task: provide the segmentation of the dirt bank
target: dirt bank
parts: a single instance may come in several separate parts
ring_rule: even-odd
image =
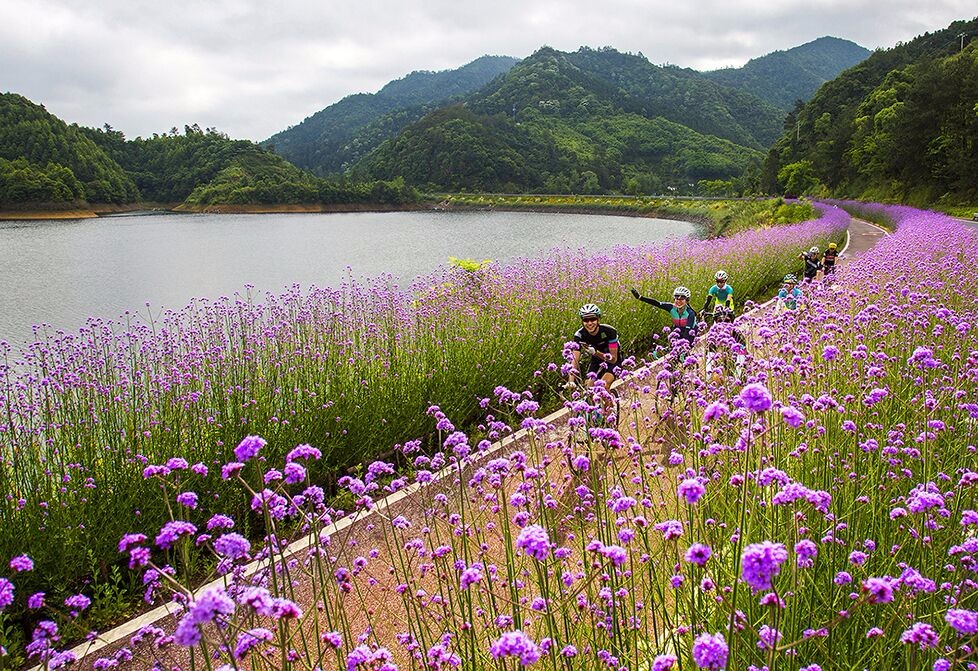
[[[60,207],[56,204],[44,204],[16,209],[0,209],[0,220],[56,220],[90,218],[129,212],[169,212],[192,213],[248,214],[313,213],[381,212],[426,210],[431,208],[429,204],[395,205],[362,203],[340,204],[285,204],[269,205],[247,204],[227,204],[200,206],[170,203],[150,203],[143,202],[122,205],[102,204],[92,205],[80,204],[69,207]]]
[[[218,204],[195,206],[182,204],[172,209],[177,212],[236,214],[303,213],[379,212],[405,211],[430,209],[430,206],[422,204],[408,205],[393,205],[362,203],[334,204],[314,204],[273,204],[269,205],[251,204]]]

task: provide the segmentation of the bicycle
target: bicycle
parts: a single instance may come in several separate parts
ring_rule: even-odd
[[[606,428],[617,429],[620,423],[620,394],[615,387],[607,388],[596,383],[592,386],[587,386],[582,380],[581,375],[571,375],[571,380],[565,384],[561,395],[564,400],[564,405],[571,410],[574,415],[569,422],[572,428],[583,426],[588,429],[595,428]],[[573,421],[578,418],[583,421]]]

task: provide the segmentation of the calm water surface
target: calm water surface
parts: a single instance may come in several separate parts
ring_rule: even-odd
[[[695,233],[690,223],[643,218],[564,214],[489,212],[423,212],[387,213],[222,215],[155,214],[58,221],[0,221],[0,338],[15,343],[33,340],[32,324],[49,324],[56,329],[75,330],[90,316],[114,319],[128,310],[147,314],[147,302],[155,315],[162,308],[180,309],[196,297],[231,296],[254,284],[254,295],[280,291],[297,282],[302,286],[335,286],[349,277],[362,279],[390,273],[406,282],[434,270],[452,257],[506,262],[521,256],[542,256],[556,247],[585,247],[596,251],[622,244],[642,244]]]

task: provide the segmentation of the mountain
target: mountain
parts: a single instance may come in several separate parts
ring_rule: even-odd
[[[428,112],[476,89],[509,70],[518,60],[510,57],[486,55],[456,69],[437,72],[417,71],[386,85],[375,94],[362,93],[349,96],[305,119],[300,123],[274,135],[262,143],[296,165],[318,174],[338,173],[408,125]]]
[[[782,112],[751,95],[713,83],[694,70],[652,64],[643,56],[619,52],[611,48],[592,49],[584,47],[571,54],[544,47],[513,68],[509,73],[469,102],[474,108],[489,114],[510,112],[514,105],[519,109],[538,107],[541,101],[565,99],[559,114],[565,117],[574,115],[575,111],[567,106],[585,104],[579,112],[615,109],[649,118],[661,117],[704,134],[714,135],[748,147],[764,149],[777,137],[783,118]]]
[[[823,83],[833,79],[843,71],[863,61],[870,55],[870,51],[850,41],[827,36],[784,51],[777,51],[749,61],[743,67],[704,72],[704,76],[718,84],[747,92],[787,112],[792,110],[797,100],[809,100]]]
[[[649,185],[685,184],[691,180],[728,178],[758,158],[756,152],[766,150],[782,132],[785,113],[798,98],[807,99],[819,85],[870,52],[848,41],[823,38],[799,47],[757,58],[741,68],[704,73],[684,68],[652,65],[642,54],[626,54],[607,47],[566,53],[545,47],[520,62],[502,57],[484,57],[458,70],[435,73],[415,73],[391,83],[376,94],[351,95],[262,143],[291,161],[318,174],[347,171],[360,177],[389,179],[397,175],[430,188],[494,188],[539,189],[560,187],[577,190],[595,174],[601,189],[625,190],[628,182]],[[491,146],[503,152],[498,166],[470,167],[467,172],[448,177],[446,166],[469,163],[460,157],[492,161]],[[430,114],[438,122],[463,125],[466,131],[453,140],[453,131],[423,119]],[[424,138],[447,150],[449,157],[412,145]],[[521,126],[491,140],[488,135],[505,128],[506,118]],[[462,103],[473,115],[439,111]],[[477,142],[469,148],[447,146],[461,139]],[[661,149],[682,151],[684,156],[661,157]],[[539,148],[543,154],[518,157],[528,148]],[[423,156],[431,157],[420,165],[408,162]],[[625,165],[613,165],[615,157],[625,160]],[[663,137],[655,139],[655,131],[665,129]],[[618,127],[628,136],[616,137]]]
[[[435,190],[539,191],[589,193],[612,191],[651,192],[671,187],[685,189],[690,182],[734,178],[760,159],[782,127],[783,112],[754,96],[716,84],[693,70],[652,65],[643,56],[622,53],[609,48],[580,50],[569,54],[545,46],[481,89],[465,97],[464,104],[432,112],[371,152],[351,170],[360,178],[386,179],[402,175],[408,183]]]
[[[878,51],[821,87],[812,99],[795,110],[786,120],[785,131],[771,150],[763,169],[763,187],[770,191],[828,194],[843,197],[868,197],[923,204],[944,200],[959,202],[978,199],[978,115],[974,106],[978,96],[978,44],[972,40],[978,32],[978,19],[953,22],[947,29],[925,34],[890,49]]]
[[[14,93],[0,94],[0,206],[27,202],[68,203],[79,201],[94,203],[126,203],[135,201],[139,195],[136,185],[123,169],[75,125],[69,125],[30,100]]]

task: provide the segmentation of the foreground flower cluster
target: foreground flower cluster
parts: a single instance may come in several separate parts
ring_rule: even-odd
[[[624,287],[641,285],[646,292],[665,296],[677,282],[690,285],[702,296],[720,264],[737,278],[739,296],[756,296],[778,279],[792,260],[783,251],[838,237],[847,220],[842,211],[830,210],[821,220],[715,242],[683,240],[658,248],[624,248],[600,255],[563,250],[544,260],[526,260],[507,268],[489,266],[472,273],[453,268],[401,288],[390,278],[331,289],[293,290],[258,301],[248,297],[202,301],[147,324],[134,315],[125,325],[93,320],[80,333],[39,333],[39,341],[19,352],[0,343],[0,557],[28,552],[38,569],[21,576],[22,592],[76,591],[89,579],[108,589],[116,539],[130,530],[149,534],[171,517],[171,508],[242,515],[248,511],[231,480],[222,480],[220,467],[243,434],[259,434],[268,441],[268,457],[280,461],[291,446],[312,443],[326,454],[310,475],[323,486],[343,470],[431,430],[423,411],[434,399],[462,426],[472,426],[481,415],[476,401],[500,384],[521,389],[561,353],[561,346],[573,328],[582,293],[601,303],[626,339],[649,334],[661,318],[629,298]],[[180,472],[168,464],[172,456],[203,467],[196,497],[161,501],[156,483],[141,476],[145,467]],[[7,614],[26,606],[18,600]]]

